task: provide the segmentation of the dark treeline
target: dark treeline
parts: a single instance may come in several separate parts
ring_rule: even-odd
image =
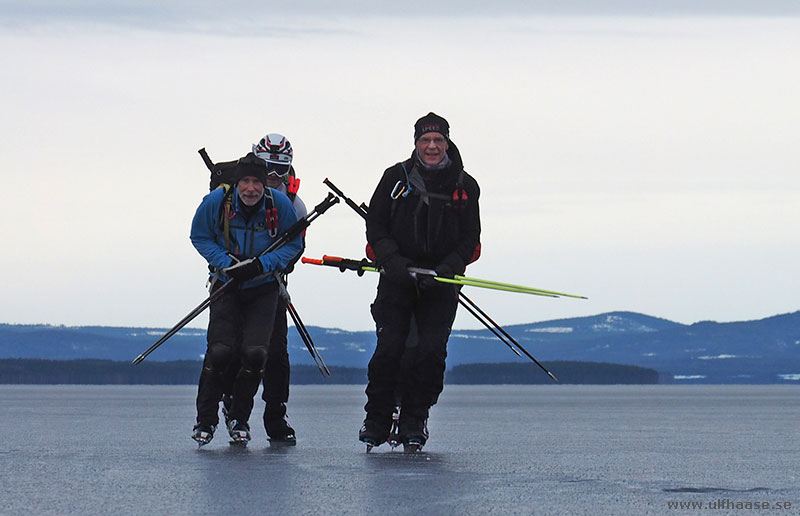
[[[0,384],[73,384],[96,385],[197,385],[202,362],[194,361],[144,362],[135,366],[127,362],[89,359],[73,360],[4,359],[0,361]],[[658,384],[658,373],[654,370],[640,367],[605,363],[575,362],[562,361],[543,364],[559,378],[560,383],[577,384]],[[473,364],[457,366],[447,372],[445,380],[447,384],[552,384],[552,380],[534,365],[527,363],[502,363],[498,364]],[[347,384],[366,385],[367,380],[366,369],[330,366],[332,376],[324,378],[315,366],[293,365],[291,372],[291,383],[296,385],[305,384]]]
[[[203,361],[192,361],[186,360],[162,362],[154,361],[133,365],[129,362],[89,359],[69,360],[9,359],[1,359],[0,364],[0,384],[73,384],[96,385],[197,385]],[[332,377],[323,377],[315,366],[296,365],[291,368],[291,380],[293,384],[366,384],[366,371],[358,368],[339,367],[331,366]]]

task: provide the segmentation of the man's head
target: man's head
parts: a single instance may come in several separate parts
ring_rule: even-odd
[[[416,121],[414,128],[415,147],[420,160],[427,166],[434,166],[440,163],[445,159],[447,151],[449,147],[449,125],[447,120],[431,112]]]
[[[285,136],[277,133],[269,133],[256,144],[252,146],[253,154],[261,159],[266,163],[267,175],[267,185],[273,188],[277,188],[285,181],[289,174],[293,157],[293,150],[291,144]]]
[[[236,183],[239,197],[246,206],[254,206],[260,201],[264,194],[264,191],[267,184],[267,169],[263,160],[250,153],[238,161],[236,167]]]

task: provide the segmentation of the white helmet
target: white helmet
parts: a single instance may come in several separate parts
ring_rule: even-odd
[[[267,165],[268,172],[281,176],[288,174],[293,158],[293,150],[291,144],[285,136],[277,133],[270,133],[261,139],[259,143],[252,146],[252,152],[258,157],[264,160]]]

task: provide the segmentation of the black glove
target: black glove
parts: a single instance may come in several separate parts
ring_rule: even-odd
[[[241,281],[246,281],[262,274],[263,274],[263,267],[258,257],[257,257],[237,262],[222,270],[228,277]]]
[[[455,275],[453,268],[450,264],[446,263],[441,263],[435,267],[435,271],[438,276],[446,277],[452,279]],[[440,281],[436,283],[441,283]]]
[[[412,264],[411,260],[401,255],[395,253],[392,255],[383,263],[382,268],[388,280],[400,285],[409,285],[413,283],[413,279],[408,270],[408,267]]]
[[[452,285],[449,283],[438,281],[434,279],[436,277],[429,275],[420,275],[418,285],[421,290],[425,290],[438,287],[448,287]],[[442,263],[435,267],[436,276],[440,276],[449,278],[453,278],[454,274],[452,267],[446,263]]]

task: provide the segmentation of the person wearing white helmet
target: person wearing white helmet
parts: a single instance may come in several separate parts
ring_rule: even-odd
[[[278,301],[263,374],[263,392],[262,397],[266,404],[263,419],[266,432],[271,443],[292,445],[296,444],[295,430],[289,425],[286,417],[289,394],[290,370],[287,335],[288,330],[287,315],[287,300],[281,296]],[[296,176],[292,167],[293,149],[288,139],[283,135],[276,133],[269,133],[256,144],[252,144],[252,154],[266,164],[266,185],[284,194],[291,200],[299,220],[307,215],[307,208],[297,193],[300,181]],[[285,285],[287,277],[300,253],[280,275]],[[227,390],[223,400],[226,414],[233,401]],[[229,380],[233,377],[234,371],[228,373]]]
[[[296,444],[295,430],[286,422],[286,406],[289,396],[290,368],[287,346],[287,301],[281,297],[278,305],[265,368],[263,393],[262,397],[265,402],[264,423],[266,432],[272,442]],[[293,156],[292,146],[285,136],[275,133],[269,133],[259,143],[253,145],[253,153],[267,163],[267,181],[269,186],[287,195],[292,201],[299,219],[307,216],[307,209],[301,198],[297,194],[299,183],[292,166]],[[284,284],[287,276],[291,271],[291,267],[284,273]]]

